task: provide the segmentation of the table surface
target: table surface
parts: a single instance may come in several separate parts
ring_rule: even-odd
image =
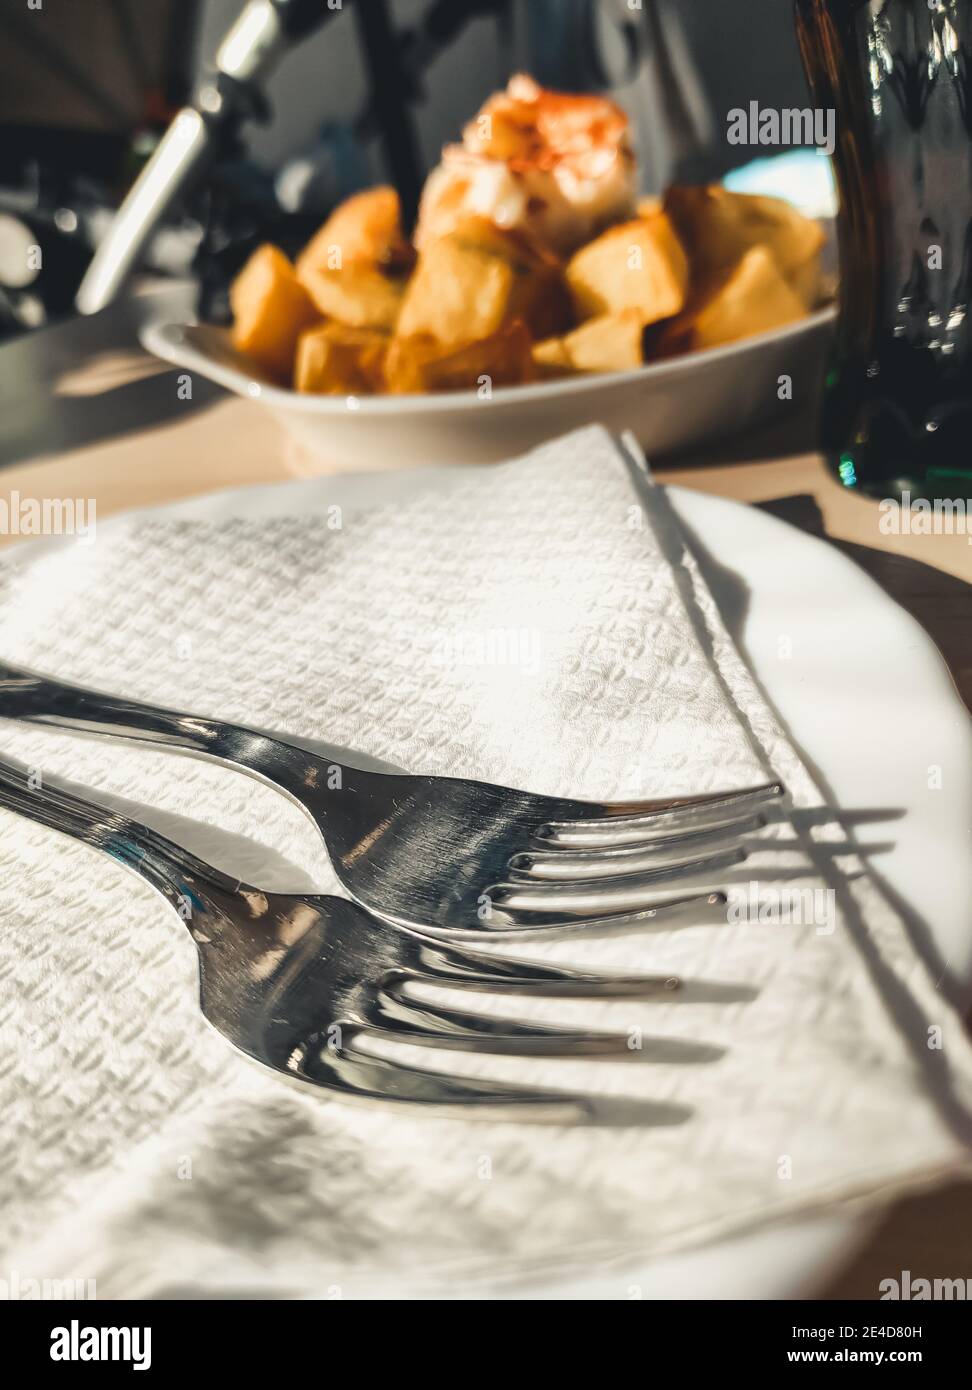
[[[233,398],[204,382],[195,382],[192,402],[179,400],[173,373],[136,347],[136,327],[159,304],[156,297],[138,295],[95,319],[74,321],[0,346],[0,498],[95,498],[99,520],[120,511],[229,488],[305,477],[320,471],[257,403]],[[972,710],[972,537],[883,534],[877,504],[847,492],[829,474],[821,457],[811,450],[812,421],[795,417],[778,427],[685,460],[672,460],[654,469],[658,480],[758,505],[843,549],[926,628],[942,650],[964,702]],[[914,1277],[972,1278],[972,1180],[890,1205],[851,1264],[832,1272],[825,1286],[812,1291],[817,1297],[874,1299],[880,1280],[908,1268]],[[17,543],[14,536],[0,536],[0,545]]]

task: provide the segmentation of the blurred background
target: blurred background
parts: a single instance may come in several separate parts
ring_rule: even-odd
[[[804,105],[805,91],[788,0],[746,0],[744,11],[721,0],[369,0],[313,0],[321,14],[312,31],[286,52],[267,80],[232,90],[233,116],[219,127],[218,153],[168,212],[138,262],[144,272],[192,278],[202,286],[204,312],[219,318],[227,282],[257,241],[271,237],[287,247],[299,245],[343,196],[374,181],[392,181],[412,204],[421,179],[487,95],[519,69],[563,90],[607,91],[627,108],[635,126],[646,192],[658,191],[672,177],[708,179],[753,156],[753,151],[725,143],[725,115],[732,107]],[[0,0],[0,338],[23,333],[71,313],[79,282],[116,208],[181,105],[195,100],[222,39],[244,8],[242,0]]]

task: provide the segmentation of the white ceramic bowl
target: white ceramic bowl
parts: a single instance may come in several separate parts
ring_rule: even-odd
[[[509,458],[554,435],[598,421],[617,433],[630,428],[652,459],[747,429],[794,405],[780,401],[780,376],[792,378],[794,401],[818,394],[836,310],[828,307],[793,325],[727,346],[629,370],[498,389],[487,399],[473,392],[409,396],[349,397],[299,394],[256,379],[249,361],[231,347],[226,330],[204,325],[150,323],[140,334],[145,348],[185,371],[211,379],[236,394],[259,399],[324,466],[342,470],[379,469],[428,464],[484,463]]]

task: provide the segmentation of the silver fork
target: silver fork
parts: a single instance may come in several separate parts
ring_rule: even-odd
[[[587,1107],[586,1098],[427,1071],[369,1054],[356,1045],[363,1038],[481,1053],[628,1059],[673,1063],[704,1063],[724,1055],[721,1047],[666,1038],[646,1039],[635,1054],[626,1035],[574,1030],[492,1017],[410,997],[408,987],[417,983],[502,994],[576,998],[684,999],[688,1002],[728,1002],[750,999],[754,991],[742,986],[643,976],[607,976],[460,949],[382,921],[350,901],[333,897],[267,893],[232,879],[144,825],[56,786],[30,787],[25,770],[0,762],[0,806],[98,849],[147,881],[185,921],[198,950],[201,1008],[209,1022],[243,1053],[289,1078],[352,1097],[481,1108],[553,1107],[548,1118],[578,1117]],[[656,1124],[686,1118],[678,1106],[648,1106]]]
[[[714,920],[725,910],[726,895],[718,890],[718,874],[747,858],[738,837],[763,825],[759,807],[782,799],[785,790],[778,781],[728,794],[621,803],[597,803],[538,795],[477,781],[367,771],[319,756],[272,735],[224,722],[97,693],[0,662],[0,716],[82,732],[113,736],[204,756],[231,765],[283,790],[308,814],[322,836],[337,875],[353,898],[384,918],[429,933],[529,932],[608,921],[671,924],[675,919]]]

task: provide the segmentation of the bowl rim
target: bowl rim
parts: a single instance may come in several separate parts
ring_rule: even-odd
[[[482,397],[474,390],[410,395],[353,396],[300,393],[250,376],[236,367],[216,359],[194,335],[200,331],[225,332],[218,327],[193,321],[178,323],[158,319],[149,321],[139,332],[140,342],[150,353],[173,365],[195,370],[241,397],[261,400],[270,406],[295,412],[326,416],[346,416],[351,409],[355,414],[375,416],[409,413],[446,413],[471,409],[505,408],[516,403],[529,404],[594,393],[614,387],[665,380],[701,370],[737,356],[754,353],[771,342],[782,342],[829,327],[836,319],[836,305],[829,304],[788,325],[727,344],[622,371],[600,372],[543,382],[501,387]]]

